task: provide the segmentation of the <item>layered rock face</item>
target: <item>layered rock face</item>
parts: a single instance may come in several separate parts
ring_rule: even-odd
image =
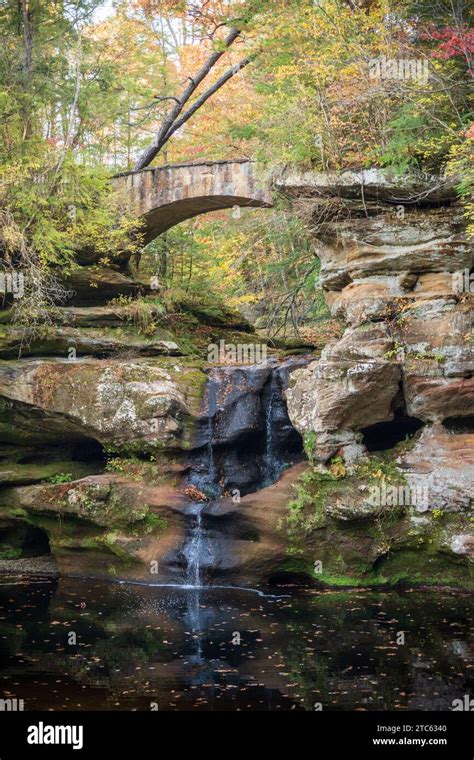
[[[0,570],[116,576],[156,582],[186,582],[188,548],[196,509],[204,499],[202,569],[207,578],[259,578],[275,559],[274,545],[279,544],[280,560],[285,556],[284,536],[278,535],[274,508],[262,519],[261,510],[249,509],[244,494],[276,480],[284,467],[301,453],[302,440],[288,419],[283,393],[292,369],[305,362],[299,358],[282,361],[272,358],[253,366],[211,368],[200,359],[185,357],[86,358],[71,360],[59,358],[14,360],[0,365],[2,460],[0,467],[4,488],[0,490]],[[17,525],[27,526],[43,537],[36,556],[24,552],[32,533],[18,535]],[[282,513],[288,498],[288,487],[272,504]],[[203,548],[212,545],[207,555]]]
[[[372,184],[364,200],[364,189],[338,187],[340,196],[307,199],[318,219],[325,208],[326,220],[317,231],[317,244],[321,262],[321,280],[329,309],[347,325],[342,338],[325,346],[320,359],[293,373],[287,395],[290,418],[305,439],[313,462],[322,466],[340,457],[346,467],[355,471],[368,452],[386,451],[414,434],[409,454],[395,449],[393,457],[406,484],[420,475],[427,490],[427,503],[423,508],[424,516],[416,516],[421,507],[407,509],[413,526],[396,525],[397,535],[388,540],[381,555],[388,556],[388,546],[402,546],[409,532],[425,531],[419,540],[437,543],[440,554],[450,555],[453,561],[474,556],[469,523],[474,481],[474,359],[472,329],[474,299],[469,287],[474,258],[473,246],[463,230],[462,214],[448,190],[433,199],[421,187],[408,204],[405,189]],[[374,480],[357,480],[358,498],[345,494],[346,510],[340,501],[332,516],[358,519],[361,514],[370,514],[370,505],[364,504],[364,491]],[[440,518],[435,528],[429,524],[434,512]],[[324,518],[332,509],[329,495]]]
[[[397,410],[428,423],[442,422],[449,417],[468,417],[474,414],[474,355],[472,343],[473,298],[468,288],[474,257],[472,244],[463,232],[461,210],[456,205],[410,210],[409,206],[401,206],[402,214],[386,203],[371,202],[367,210],[368,218],[360,218],[360,208],[351,208],[346,219],[325,224],[317,241],[321,261],[321,281],[331,312],[348,325],[341,340],[326,347],[319,362],[296,374],[288,396],[291,418],[299,429],[319,434],[314,453],[322,461],[326,461],[345,439],[361,440],[357,432],[373,424],[392,420]]]
[[[208,418],[206,391],[208,379],[207,346],[223,340],[231,345],[260,344],[250,324],[238,314],[219,304],[186,301],[175,306],[177,316],[164,316],[159,293],[150,286],[150,280],[133,274],[126,258],[115,257],[113,267],[91,266],[82,260],[64,284],[71,293],[67,305],[57,308],[52,324],[42,325],[25,341],[21,330],[14,325],[7,298],[0,313],[0,550],[0,570],[24,572],[100,574],[157,581],[168,580],[165,557],[171,556],[175,565],[191,523],[186,511],[193,500],[185,491],[190,484],[190,471],[205,459]],[[223,425],[217,443],[218,450],[242,445],[248,430],[237,423],[255,390],[254,416],[248,423],[254,436],[261,437],[264,421],[259,399],[272,371],[268,366],[253,390],[251,381],[240,393],[219,401],[219,415],[236,418],[232,429]],[[224,483],[238,470],[229,463],[224,474]]]
[[[451,188],[390,184],[377,175],[360,177],[286,179],[286,191],[313,213],[315,247],[321,260],[321,281],[330,310],[344,325],[342,337],[327,344],[319,356],[283,360],[277,356],[251,366],[211,366],[207,361],[207,343],[255,344],[260,340],[241,316],[188,304],[176,320],[164,323],[148,284],[127,271],[83,266],[71,276],[72,303],[59,309],[60,321],[34,337],[18,357],[19,337],[5,308],[0,318],[0,571],[75,573],[170,583],[186,582],[191,559],[203,581],[257,584],[285,580],[355,585],[403,582],[468,586],[473,554],[474,414],[472,330],[473,295],[469,292],[473,256]],[[303,442],[310,462],[300,463]]]

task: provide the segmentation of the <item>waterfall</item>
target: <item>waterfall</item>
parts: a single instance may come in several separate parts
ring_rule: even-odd
[[[202,511],[204,507],[203,503],[194,506],[192,514],[194,514],[194,520],[189,540],[185,550],[185,554],[187,561],[187,581],[188,585],[197,588],[201,587],[201,564],[203,544]]]
[[[186,584],[190,587],[197,589],[202,586],[201,570],[204,563],[210,564],[212,559],[209,542],[206,538],[203,523],[203,513],[205,502],[191,503],[187,513],[191,518],[191,525],[188,537],[183,548],[183,553],[186,560]],[[205,493],[208,498],[218,498],[220,494],[220,487],[217,482],[218,474],[214,457],[214,420],[217,409],[217,384],[215,379],[209,376],[207,391],[207,420],[205,474],[198,482],[198,487]]]
[[[207,437],[207,479],[212,489],[216,476],[216,470],[214,458],[214,444],[213,440],[214,428],[214,418],[217,408],[217,388],[215,380],[209,376],[208,385],[208,414]]]
[[[182,551],[185,562],[185,585],[190,588],[197,589],[202,588],[205,584],[204,574],[207,569],[214,566],[216,560],[215,551],[211,537],[206,527],[204,514],[207,502],[193,503],[189,505],[187,509],[187,514],[190,519],[190,525],[188,535],[185,541]]]
[[[190,661],[194,664],[200,664],[204,662],[202,654],[202,647],[203,627],[201,617],[201,587],[197,587],[188,593],[187,598],[187,612],[186,617],[190,629],[192,630],[195,643],[195,648],[194,652],[190,657]]]
[[[276,482],[286,462],[290,462],[301,450],[301,439],[292,426],[287,413],[284,392],[291,367],[300,365],[301,360],[282,363],[273,360],[261,365],[224,367],[212,368],[208,373],[201,418],[190,460],[191,467],[186,477],[190,487],[189,500],[185,508],[187,529],[184,541],[176,557],[176,565],[186,586],[191,589],[199,589],[216,577],[218,570],[221,575],[231,575],[234,571],[235,560],[245,519],[238,514],[234,493],[244,496]]]
[[[276,453],[274,436],[275,422],[275,409],[279,400],[279,390],[277,384],[277,373],[273,370],[270,377],[270,381],[268,401],[265,410],[265,446],[263,460],[262,487],[269,485],[277,481],[281,471],[281,461]]]
[[[275,469],[274,453],[273,448],[273,410],[274,406],[276,389],[275,390],[274,373],[272,372],[270,380],[270,392],[268,404],[265,413],[265,441],[264,464],[264,482],[272,481]]]

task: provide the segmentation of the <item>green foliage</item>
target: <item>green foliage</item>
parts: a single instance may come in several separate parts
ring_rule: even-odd
[[[60,484],[67,483],[73,481],[73,475],[70,473],[58,473],[47,478],[46,482],[54,484]]]
[[[7,544],[0,544],[0,560],[15,560],[21,558],[22,552],[20,548],[13,547]]]
[[[147,533],[157,532],[163,532],[167,529],[168,525],[167,519],[163,516],[150,511],[145,517],[141,523],[144,527],[144,531]]]
[[[166,306],[158,297],[134,298],[122,295],[110,301],[111,305],[120,307],[120,311],[121,315],[125,315],[127,319],[135,328],[139,333],[148,336],[153,335],[158,327],[162,324],[166,315]]]
[[[256,125],[259,158],[267,164],[292,164],[326,171],[350,167],[386,166],[400,175],[416,169],[435,173],[442,172],[453,154],[468,150],[466,132],[473,119],[469,57],[459,42],[448,52],[430,31],[449,30],[461,40],[465,34],[464,49],[469,49],[468,2],[463,0],[458,4],[440,3],[434,8],[423,2],[346,3],[342,0],[327,0],[313,3],[290,0],[283,4],[270,0],[262,20],[263,27],[259,65],[254,71],[255,87],[261,98],[263,112]],[[369,61],[416,61],[423,69],[423,77],[401,74],[377,76],[370,70]],[[462,186],[469,172],[468,164],[461,160]],[[401,32],[410,28],[410,36]]]
[[[407,104],[402,106],[398,113],[387,125],[389,139],[380,158],[383,165],[391,167],[397,174],[402,175],[408,173],[422,164],[422,155],[416,138],[424,131],[432,128],[432,123],[427,115],[414,113],[412,104]]]
[[[365,482],[369,481],[385,481],[392,484],[401,484],[405,483],[405,479],[398,467],[395,458],[400,451],[394,449],[364,458],[359,461],[355,469],[355,477]]]
[[[459,181],[456,187],[457,192],[465,209],[465,214],[468,224],[468,231],[471,236],[474,236],[474,129],[472,126],[469,132],[470,136],[462,145],[453,145],[450,150],[449,156],[446,168],[448,172],[459,178]]]
[[[309,431],[304,435],[303,444],[304,451],[309,461],[313,462],[314,452],[314,448],[316,444],[317,440],[317,434],[313,431]]]
[[[321,470],[310,467],[298,480],[294,487],[296,492],[295,498],[290,501],[288,506],[289,512],[286,518],[286,527],[291,540],[297,540],[301,534],[307,534],[325,525],[326,521],[324,510],[324,505],[328,496],[337,486],[339,477],[328,470]]]
[[[22,14],[22,3],[5,2],[0,10],[0,42],[4,53],[0,62],[0,205],[4,213],[0,217],[0,255],[4,265],[27,268],[72,267],[77,251],[92,250],[105,261],[124,245],[135,251],[139,239],[139,225],[128,211],[128,201],[110,190],[110,172],[98,163],[92,164],[86,160],[83,141],[90,138],[88,132],[97,118],[101,118],[105,91],[113,87],[107,66],[96,68],[97,47],[85,31],[81,18],[87,18],[98,1],[78,0],[69,8],[63,2],[29,2],[27,14]]]
[[[209,304],[204,307],[211,319],[221,319],[222,303],[251,314],[252,321],[258,320],[257,326],[268,330],[273,337],[288,331],[293,333],[303,325],[317,324],[330,316],[319,283],[320,266],[307,225],[298,215],[288,210],[280,199],[276,199],[276,210],[243,211],[237,219],[227,212],[225,225],[220,219],[201,219],[198,226],[191,220],[176,227],[147,246],[142,262],[142,272],[157,275],[165,289],[160,296],[168,309],[170,305],[181,311],[191,312],[190,304]]]

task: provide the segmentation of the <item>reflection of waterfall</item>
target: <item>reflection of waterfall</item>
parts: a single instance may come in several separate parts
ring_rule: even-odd
[[[201,610],[200,589],[198,588],[189,593],[189,597],[187,599],[187,613],[186,617],[190,628],[191,628],[196,645],[194,653],[190,658],[193,663],[203,663],[202,650],[202,640],[203,632],[201,618]]]

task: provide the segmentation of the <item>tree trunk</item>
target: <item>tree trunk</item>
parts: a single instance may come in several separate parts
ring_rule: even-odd
[[[21,8],[23,39],[23,57],[22,66],[24,78],[24,87],[26,91],[31,85],[33,46],[33,29],[30,4],[29,0],[21,0]],[[23,139],[27,140],[31,132],[30,115],[30,109],[28,104],[25,104],[23,111]]]
[[[185,112],[181,118],[174,122],[166,134],[162,141],[161,146],[162,147],[178,129],[182,127],[204,104],[212,95],[216,92],[230,79],[237,73],[238,73],[253,60],[249,58],[242,61],[238,64],[230,69],[210,88],[197,99],[189,109]]]
[[[156,135],[152,145],[141,155],[135,166],[134,171],[138,171],[148,166],[158,153],[166,140],[167,135],[186,104],[200,84],[240,34],[240,29],[232,29],[224,41],[223,45],[223,49],[212,53],[196,75],[192,78],[182,94],[177,100],[175,104],[166,115],[160,128]]]

